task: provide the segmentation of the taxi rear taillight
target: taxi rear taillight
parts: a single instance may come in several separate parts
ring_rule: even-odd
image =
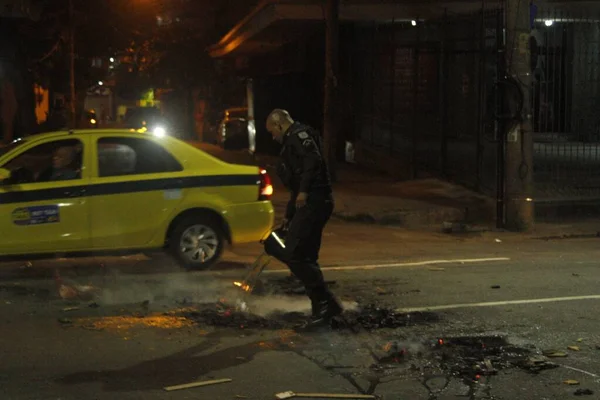
[[[259,195],[258,200],[263,201],[270,200],[273,194],[274,190],[271,179],[269,175],[266,170],[262,169],[261,168],[259,178],[260,178],[259,185]]]

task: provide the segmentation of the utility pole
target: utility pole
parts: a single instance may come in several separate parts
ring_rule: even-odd
[[[340,0],[324,0],[327,2],[326,7],[326,32],[325,55],[324,108],[324,155],[330,169],[331,178],[333,182],[337,181],[336,166],[337,156],[337,135],[339,127],[337,108],[338,91],[337,86],[338,62],[339,62],[338,51],[339,11]]]
[[[70,122],[70,128],[72,129],[76,128],[76,101],[75,78],[75,30],[74,11],[73,0],[69,0],[69,45],[70,49],[69,53],[70,75],[70,105],[70,116],[69,114]]]
[[[507,229],[517,231],[527,231],[533,228],[534,222],[533,181],[533,145],[530,98],[531,82],[530,52],[529,43],[531,33],[530,2],[521,0],[506,0],[505,20],[506,28],[506,44],[505,49],[507,82],[501,86],[504,90],[505,103],[509,113],[517,114],[516,118],[507,120],[501,136],[505,141],[504,174],[504,225]]]

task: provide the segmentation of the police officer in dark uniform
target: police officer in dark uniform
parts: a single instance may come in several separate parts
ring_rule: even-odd
[[[322,154],[322,142],[318,133],[311,127],[294,121],[286,110],[274,109],[267,119],[267,129],[276,141],[282,143],[281,159],[277,169],[277,174],[291,194],[286,210],[284,225],[288,227],[285,242],[285,262],[293,274],[304,284],[312,306],[312,318],[308,325],[317,325],[328,322],[333,317],[341,314],[342,308],[327,286],[318,262],[323,230],[332,214],[334,207],[331,184],[328,169]]]

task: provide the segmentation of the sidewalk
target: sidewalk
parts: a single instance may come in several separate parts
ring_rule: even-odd
[[[475,230],[480,232],[495,230],[495,200],[457,185],[435,179],[427,179],[399,182],[387,176],[348,164],[339,164],[337,172],[338,180],[334,187],[334,194],[336,202],[334,217],[341,220],[374,224],[396,226],[412,229],[441,232],[443,228],[452,228],[452,232],[464,233]],[[227,162],[243,164],[259,165],[267,169],[273,180],[275,188],[273,201],[278,217],[282,215],[288,198],[288,193],[281,185],[275,173],[276,157],[259,155],[255,156],[242,152],[225,150],[216,146],[202,143],[195,146]],[[550,221],[536,224],[536,228],[527,236],[553,239],[563,237],[596,236],[600,229],[600,223],[590,218],[558,222]]]

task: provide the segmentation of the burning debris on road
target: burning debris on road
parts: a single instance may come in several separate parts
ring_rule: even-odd
[[[532,350],[516,346],[509,343],[503,338],[499,336],[477,336],[473,337],[459,337],[440,339],[430,345],[430,354],[425,358],[436,360],[440,368],[453,376],[462,378],[466,382],[477,382],[484,376],[495,376],[499,371],[512,368],[519,368],[535,374],[547,369],[557,368],[559,366],[551,362],[544,356],[535,354]],[[407,361],[411,358],[407,356],[405,349],[397,349],[391,344],[388,351],[389,356],[379,360],[380,364]]]
[[[274,310],[264,316],[257,315],[251,312],[252,308],[248,309],[245,302],[240,302],[236,305],[230,304],[223,300],[213,304],[198,305],[197,309],[183,315],[203,325],[241,329],[292,329],[301,325],[306,322],[307,314],[296,311]],[[370,331],[388,328],[394,329],[420,323],[436,322],[440,319],[435,314],[423,313],[405,314],[397,313],[393,310],[372,305],[357,308],[359,309],[347,311],[340,317],[333,320],[331,328],[335,330],[340,330],[361,328]]]
[[[420,312],[416,313],[399,313],[392,309],[378,306],[378,305],[371,304],[354,311],[349,311],[344,314],[344,318],[335,323],[334,327],[342,328],[346,327],[359,326],[369,331],[381,329],[392,329],[426,323],[437,322],[440,320],[438,315],[433,313]]]

